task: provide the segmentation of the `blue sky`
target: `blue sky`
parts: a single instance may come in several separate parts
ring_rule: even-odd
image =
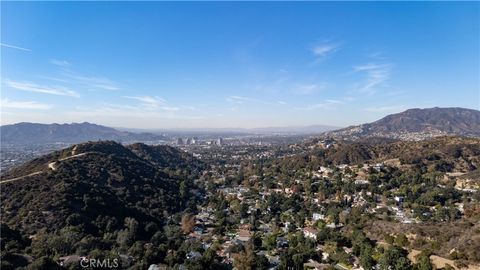
[[[344,126],[376,120],[388,114],[414,107],[453,107],[480,108],[480,2],[474,2],[300,2],[141,2],[50,2],[38,3],[1,1],[1,117],[2,125],[22,121],[46,123],[87,121],[117,127],[145,128],[259,127],[309,125],[318,124]]]

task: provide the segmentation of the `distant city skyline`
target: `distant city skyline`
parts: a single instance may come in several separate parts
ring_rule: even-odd
[[[384,116],[411,108],[448,107],[480,108],[480,2],[474,2],[150,2],[1,2],[1,125],[22,122],[54,123],[89,122],[115,127],[147,129],[204,128],[246,128],[324,125],[340,127],[374,121]]]

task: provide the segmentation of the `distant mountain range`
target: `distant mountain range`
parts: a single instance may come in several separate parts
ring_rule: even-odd
[[[149,133],[136,133],[125,131],[120,131],[113,128],[86,122],[82,123],[62,124],[48,124],[28,123],[24,122],[10,125],[5,125],[0,127],[0,134],[2,143],[13,144],[55,143],[59,142],[66,143],[76,143],[88,141],[105,140],[113,140],[119,142],[152,141],[164,140],[165,136]]]
[[[375,122],[349,127],[325,133],[325,135],[333,137],[340,137],[350,139],[355,139],[371,137],[381,137],[405,140],[420,140],[440,136],[450,135],[471,136],[476,137],[480,136],[480,111],[471,109],[459,108],[437,108],[417,109],[410,109],[400,113],[389,115]]]
[[[436,107],[424,109],[410,109],[400,113],[389,115],[375,122],[339,129],[332,126],[317,125],[307,126],[254,128],[246,129],[178,129],[173,133],[197,133],[202,132],[206,133],[259,134],[318,134],[323,133],[324,136],[357,140],[363,138],[379,137],[384,138],[407,140],[421,140],[439,136],[452,135],[480,137],[480,111],[471,109],[459,108],[440,108]],[[1,142],[7,144],[24,144],[47,143],[75,143],[100,140],[111,140],[119,142],[141,142],[166,140],[166,136],[145,132],[132,132],[90,123],[54,124],[24,123],[0,126]]]

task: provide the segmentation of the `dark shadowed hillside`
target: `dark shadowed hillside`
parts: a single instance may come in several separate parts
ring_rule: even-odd
[[[157,166],[175,169],[187,168],[193,170],[199,170],[204,168],[204,164],[189,154],[178,149],[173,147],[164,145],[158,146],[151,146],[140,143],[130,145],[126,147],[133,152],[133,153]]]
[[[2,177],[1,190],[1,208],[2,222],[11,234],[19,239],[31,239],[32,251],[28,255],[37,258],[54,255],[66,255],[82,252],[88,246],[87,250],[108,250],[114,247],[127,250],[135,241],[161,241],[161,234],[153,235],[163,227],[167,217],[194,204],[195,199],[193,181],[197,176],[193,170],[185,170],[189,162],[202,166],[191,156],[174,148],[163,146],[151,147],[137,144],[132,148],[140,148],[154,157],[148,160],[138,155],[120,144],[110,141],[79,144],[36,159],[12,170]],[[62,247],[51,244],[51,238],[61,243]],[[175,174],[175,170],[181,170],[182,174]],[[42,248],[49,245],[49,249]]]

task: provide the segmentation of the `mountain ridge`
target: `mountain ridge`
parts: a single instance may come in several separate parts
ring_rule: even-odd
[[[81,123],[59,124],[55,123],[51,124],[46,124],[23,122],[13,124],[0,126],[0,134],[2,143],[20,144],[29,143],[55,143],[59,142],[68,143],[78,143],[87,141],[102,140],[112,140],[120,142],[141,141],[152,141],[165,140],[164,136],[148,133],[135,133],[126,131],[122,131],[106,126],[85,122]]]
[[[480,137],[480,111],[476,110],[456,107],[445,108],[435,107],[433,108],[414,108],[398,113],[388,115],[376,121],[359,125],[351,126],[346,128],[324,133],[324,135],[338,138],[357,139],[368,137],[382,137],[394,139],[409,140],[419,140],[441,136],[451,135]]]

